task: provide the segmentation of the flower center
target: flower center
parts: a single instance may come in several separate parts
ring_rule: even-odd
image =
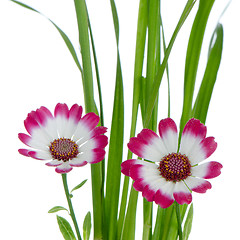
[[[160,162],[158,168],[162,176],[168,181],[178,182],[185,179],[189,176],[191,175],[191,165],[189,160],[187,156],[180,153],[172,153],[163,157]]]
[[[49,148],[52,156],[55,159],[66,162],[67,161],[74,158],[78,155],[79,151],[78,150],[78,146],[75,142],[70,139],[64,138],[58,138],[60,139],[55,139],[51,144]]]

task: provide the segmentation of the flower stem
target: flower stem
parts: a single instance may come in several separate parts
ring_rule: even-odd
[[[177,219],[178,225],[178,230],[179,240],[183,240],[183,236],[181,224],[182,223],[181,221],[181,217],[179,204],[175,201],[175,207]]]
[[[70,196],[67,182],[67,174],[60,174],[62,175],[62,179],[65,192],[65,193],[67,200],[70,212],[70,215],[72,219],[75,229],[77,234],[78,240],[82,240],[78,226],[74,211]]]

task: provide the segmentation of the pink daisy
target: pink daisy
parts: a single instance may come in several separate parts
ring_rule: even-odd
[[[133,187],[138,191],[142,192],[142,195],[150,202],[154,202],[164,208],[169,207],[175,200],[180,204],[191,203],[192,199],[192,191],[200,193],[204,193],[211,188],[210,182],[204,179],[209,179],[214,178],[220,175],[222,166],[220,163],[214,161],[198,164],[210,156],[217,149],[217,144],[214,140],[214,137],[206,137],[207,130],[205,125],[196,119],[190,119],[187,123],[183,131],[179,151],[178,150],[178,133],[176,124],[171,118],[167,118],[160,121],[158,128],[160,137],[154,132],[148,129],[144,129],[135,137],[131,138],[128,147],[132,152],[142,158],[146,159],[147,161],[133,159],[125,161],[121,165],[121,169],[122,173],[130,177],[134,180]]]
[[[58,103],[55,108],[54,115],[45,107],[41,107],[35,111],[30,112],[24,122],[25,127],[29,135],[23,133],[19,133],[19,139],[32,149],[19,149],[19,153],[25,156],[40,160],[51,160],[45,165],[49,166],[56,167],[55,171],[58,173],[66,173],[72,170],[73,167],[78,167],[86,165],[88,163],[97,163],[104,159],[105,153],[104,147],[107,145],[108,141],[107,137],[103,134],[108,130],[104,127],[97,127],[100,118],[95,114],[91,112],[82,117],[82,107],[75,104],[69,109],[67,105],[65,104]]]

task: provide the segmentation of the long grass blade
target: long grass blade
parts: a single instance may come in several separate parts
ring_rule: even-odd
[[[137,31],[136,44],[135,58],[134,73],[133,101],[132,106],[132,119],[131,124],[130,137],[133,137],[135,134],[137,121],[138,107],[143,98],[141,95],[141,91],[142,82],[144,81],[142,76],[143,68],[144,54],[146,39],[147,28],[148,8],[147,0],[140,0],[139,6],[138,17]],[[121,204],[119,213],[118,226],[117,239],[134,239],[135,227],[136,215],[137,199],[137,192],[132,188],[129,200],[127,212],[125,217],[126,208],[129,185],[129,177],[125,176],[123,186]],[[127,159],[131,159],[133,154],[129,151],[128,152]],[[143,103],[140,105],[143,107]],[[142,108],[142,114],[144,111]],[[127,238],[131,236],[133,238]]]
[[[53,21],[42,14],[42,13],[35,9],[25,4],[18,1],[12,0],[11,1],[25,8],[33,11],[47,18],[54,26],[58,31],[63,39],[71,54],[77,66],[81,73],[82,73],[82,68],[80,64],[75,50],[72,43],[71,42],[67,35],[56,25]]]
[[[223,45],[223,28],[221,24],[218,24],[213,34],[209,48],[208,59],[207,64],[202,82],[196,99],[192,115],[203,123],[205,123],[210,102],[213,90],[217,77],[217,75],[221,60]]]
[[[81,51],[83,70],[83,86],[85,103],[85,107],[87,112],[93,112],[97,113],[97,110],[94,98],[93,83],[92,65],[91,61],[90,46],[89,32],[88,23],[88,18],[85,0],[74,0],[79,34],[79,40]],[[94,239],[103,239],[103,197],[102,180],[103,182],[102,175],[102,161],[101,163],[91,165],[92,192],[93,216]]]
[[[151,118],[152,113],[155,103],[157,99],[158,92],[161,82],[165,69],[167,65],[167,62],[177,35],[188,16],[196,1],[197,0],[188,0],[188,1],[184,9],[176,27],[170,41],[166,50],[164,58],[160,67],[155,77],[151,93],[148,100],[146,112],[146,117],[144,122],[144,126],[148,125]]]
[[[107,171],[106,183],[105,212],[105,218],[104,229],[107,234],[106,239],[115,240],[117,236],[117,222],[118,208],[120,187],[121,171],[121,167],[123,147],[124,116],[124,107],[123,84],[122,73],[118,46],[119,40],[119,25],[117,12],[114,0],[110,0],[111,7],[116,39],[117,45],[117,62],[116,79],[114,99],[114,104],[113,108],[112,121],[109,146],[108,162]]]
[[[191,116],[192,110],[192,105],[195,84],[200,54],[202,46],[203,39],[207,23],[213,4],[215,0],[200,0],[198,10],[194,20],[188,44],[186,59],[185,64],[184,90],[184,94],[183,107],[180,126],[180,135],[184,126]]]

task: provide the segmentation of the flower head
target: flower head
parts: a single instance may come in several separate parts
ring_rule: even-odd
[[[95,114],[91,112],[82,117],[82,107],[75,104],[69,109],[67,105],[65,104],[58,103],[55,108],[54,115],[45,107],[41,107],[35,111],[30,112],[24,122],[25,127],[29,135],[23,133],[19,133],[19,139],[32,149],[19,149],[19,153],[25,156],[40,160],[51,160],[45,165],[56,167],[55,171],[58,173],[66,173],[72,170],[73,167],[78,167],[86,165],[88,163],[97,163],[104,159],[105,153],[104,147],[107,145],[108,141],[107,137],[103,134],[108,130],[104,127],[97,127],[100,118]]]
[[[219,176],[222,165],[214,161],[198,164],[210,156],[217,149],[217,144],[212,137],[206,137],[207,130],[205,125],[196,119],[190,119],[185,126],[182,134],[179,151],[178,150],[178,132],[175,122],[170,118],[159,121],[159,133],[160,137],[154,132],[148,129],[144,129],[135,137],[131,138],[128,147],[132,152],[142,158],[149,161],[138,160],[134,159],[128,160],[122,163],[121,168],[122,173],[130,177],[135,181],[133,187],[138,191],[142,192],[142,195],[149,201],[154,202],[164,208],[169,207],[175,200],[180,204],[191,203],[192,199],[191,191],[200,193],[204,193],[211,188],[210,182],[204,179],[210,179]]]

